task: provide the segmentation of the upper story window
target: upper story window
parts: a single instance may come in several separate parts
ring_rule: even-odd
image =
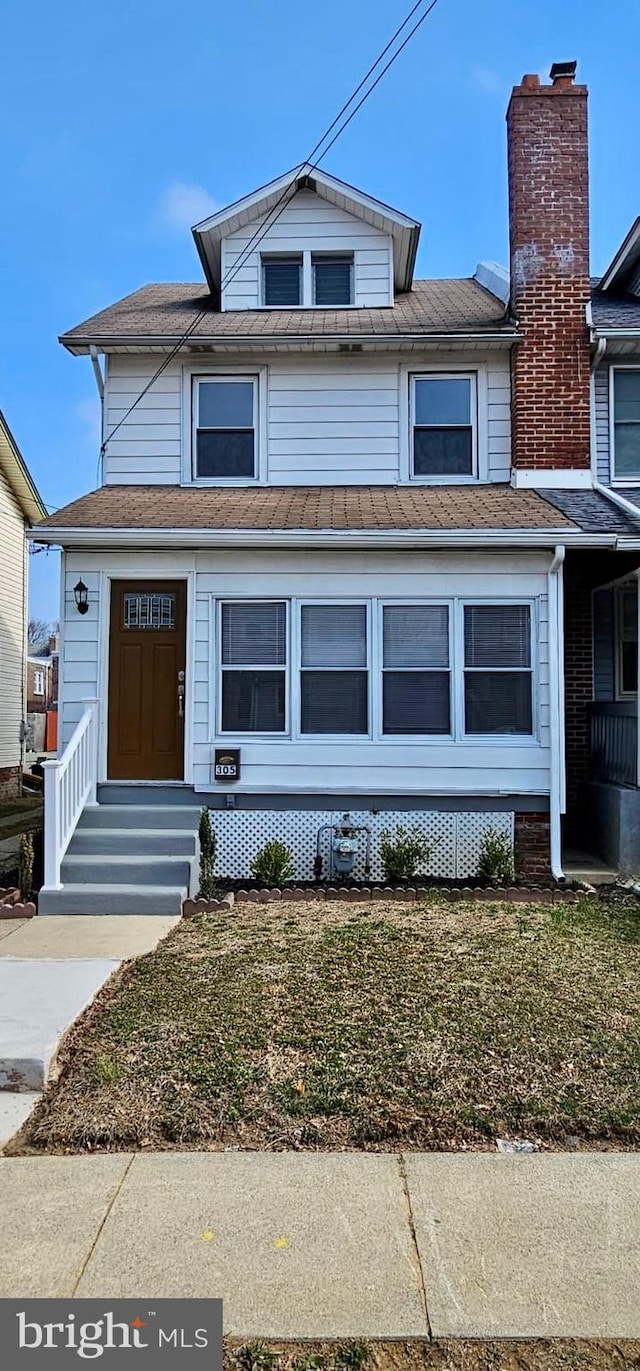
[[[443,479],[476,476],[477,470],[476,382],[473,374],[433,374],[412,376],[411,381],[411,445],[412,461],[411,474],[415,477]]]
[[[258,384],[257,377],[226,376],[195,378],[193,403],[194,415],[194,474],[196,478],[255,478],[257,473],[257,424]]]
[[[302,254],[262,257],[262,298],[264,306],[275,307],[301,306],[302,302]]]
[[[613,474],[616,479],[630,478],[634,480],[640,479],[640,368],[622,368],[612,368],[613,463]]]
[[[313,292],[313,304],[319,307],[336,306],[347,306],[352,304],[354,297],[353,278],[354,274],[353,263],[353,254],[312,254]]]
[[[36,669],[34,673],[34,678],[33,691],[34,695],[40,696],[44,696],[44,674],[43,670]]]

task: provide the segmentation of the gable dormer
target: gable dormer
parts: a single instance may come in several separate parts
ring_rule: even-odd
[[[393,306],[395,297],[411,288],[420,225],[413,220],[324,172],[316,171],[293,180],[291,172],[197,225],[192,231],[209,285],[223,311],[257,309],[289,309]]]

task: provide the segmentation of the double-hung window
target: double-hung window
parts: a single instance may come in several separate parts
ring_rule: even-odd
[[[476,382],[474,375],[432,375],[415,375],[411,379],[411,472],[414,477],[430,478],[473,477],[477,470]]]
[[[301,707],[300,727],[302,734],[327,734],[366,735],[369,730],[368,681],[367,608],[365,604],[306,604],[301,608],[301,678],[300,685]]]
[[[635,585],[630,587],[625,586],[618,589],[616,597],[616,631],[617,651],[616,676],[617,696],[621,698],[637,695],[638,685],[638,593]]]
[[[628,479],[635,480],[640,479],[640,368],[624,368],[612,368],[612,383],[611,400],[613,411],[613,473],[616,480]]]
[[[318,307],[347,306],[353,303],[354,293],[353,277],[354,273],[353,254],[314,254],[312,256],[313,294],[313,303]]]
[[[40,696],[44,696],[44,674],[43,670],[35,670],[34,675],[34,682],[33,691],[34,695]]]
[[[302,254],[271,256],[262,255],[262,302],[266,307],[281,307],[300,306],[302,302]]]
[[[383,606],[383,674],[382,683],[383,735],[408,735],[449,734],[451,728],[450,705],[450,669],[449,610],[447,605],[429,604],[393,605]]]
[[[222,733],[284,733],[286,726],[287,607],[285,602],[253,601],[230,601],[221,604],[220,638],[221,642],[221,696],[220,725]]]
[[[533,731],[533,698],[531,624],[531,610],[528,604],[505,604],[495,605],[465,604],[464,609],[464,696],[465,730],[467,735],[515,734],[531,735]]]
[[[194,378],[194,474],[196,478],[230,479],[257,478],[257,431],[258,385],[257,376],[224,376]]]

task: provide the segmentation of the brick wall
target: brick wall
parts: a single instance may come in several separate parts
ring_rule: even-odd
[[[0,801],[4,801],[16,798],[19,794],[20,790],[20,767],[12,767],[10,768],[0,768]]]
[[[550,860],[550,822],[548,813],[524,812],[514,814],[514,859],[516,878],[527,880],[547,880],[551,875]]]
[[[588,468],[590,459],[589,344],[585,310],[589,297],[589,221],[587,119],[587,88],[564,77],[542,86],[538,76],[525,76],[521,85],[513,90],[507,114],[512,309],[523,337],[512,354],[512,382],[513,466],[519,468]]]

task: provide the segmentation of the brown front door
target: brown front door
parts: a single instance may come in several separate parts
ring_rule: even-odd
[[[186,585],[184,581],[164,582],[112,582],[110,633],[108,729],[108,779],[145,780],[184,780],[184,707],[186,619]]]

